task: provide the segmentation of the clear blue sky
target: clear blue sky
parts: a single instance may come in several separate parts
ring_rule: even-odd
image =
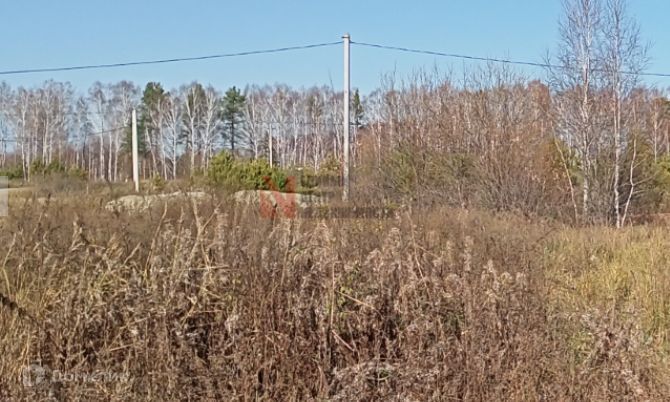
[[[555,45],[557,33],[557,21],[561,11],[559,0],[442,0],[415,2],[391,0],[295,1],[222,1],[40,0],[6,1],[0,7],[0,70],[91,64],[194,56],[334,41],[339,40],[344,32],[349,32],[354,40],[464,54],[538,61]],[[49,78],[71,82],[82,92],[94,81],[111,82],[128,79],[143,85],[149,81],[160,81],[168,88],[195,80],[224,89],[232,85],[285,83],[299,87],[331,83],[340,89],[342,81],[342,52],[340,46],[281,54],[101,70],[49,73],[0,77],[12,85],[36,85]],[[380,73],[395,70],[403,74],[423,66],[433,66],[460,71],[463,61],[354,47],[352,51],[352,85],[366,92],[378,85]],[[631,10],[641,24],[643,37],[652,43],[650,71],[670,72],[670,29],[667,20],[670,15],[670,3],[666,0],[632,0]],[[657,80],[658,85],[670,86],[670,80]]]

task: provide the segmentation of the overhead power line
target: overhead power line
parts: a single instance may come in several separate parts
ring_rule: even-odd
[[[503,63],[523,65],[537,67],[552,67],[552,65],[541,63],[521,61],[493,58],[473,56],[456,54],[427,50],[414,49],[410,48],[384,45],[352,41],[353,45],[376,48],[380,49],[414,53],[453,58],[465,59],[477,61],[486,61]]]
[[[429,50],[425,50],[394,46],[352,41],[351,43],[355,45],[380,49],[436,56],[453,58],[477,61],[482,61],[500,63],[514,65],[519,65],[543,68],[566,69],[562,66],[553,64],[525,61],[486,57],[474,56],[442,52]],[[662,77],[666,78],[670,77],[670,73],[637,72],[623,71],[622,74],[655,77]]]
[[[104,134],[114,132],[116,131],[131,128],[128,126],[119,126],[121,127],[117,127],[104,130],[95,132],[86,133],[87,136],[90,136]]]
[[[138,61],[125,62],[119,63],[99,64],[59,67],[23,69],[15,70],[0,71],[0,75],[10,75],[27,74],[49,72],[55,72],[96,69],[113,68],[143,65],[161,64],[179,62],[238,57],[245,56],[285,52],[310,49],[331,46],[341,44],[342,41],[330,42],[286,47],[221,54],[210,55],[191,57]]]
[[[180,62],[227,58],[294,51],[333,46],[342,44],[342,40],[338,41],[268,49],[190,57],[112,63],[57,67],[20,69],[0,71],[0,75],[12,75],[83,70],[114,68],[144,65],[162,64]],[[489,57],[476,56],[396,46],[351,41],[350,43],[357,46],[410,53],[477,61],[481,61],[541,68],[566,69],[565,66],[547,63]],[[670,73],[642,72],[622,71],[623,74],[640,76],[670,78]]]

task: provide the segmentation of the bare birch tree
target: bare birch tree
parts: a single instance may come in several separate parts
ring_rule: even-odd
[[[591,219],[591,208],[595,177],[596,142],[599,134],[599,106],[596,98],[602,81],[598,56],[599,36],[601,32],[602,17],[601,13],[602,9],[600,0],[563,0],[564,15],[559,23],[559,31],[560,39],[556,57],[558,66],[550,70],[550,82],[556,94],[556,111],[558,135],[571,148],[576,150],[580,163],[582,186],[581,217],[583,222]],[[570,182],[572,193],[576,183]]]
[[[603,68],[608,89],[611,119],[611,128],[614,149],[613,202],[616,228],[620,228],[624,225],[631,198],[630,194],[623,199],[621,193],[622,167],[622,156],[628,144],[626,121],[625,111],[623,107],[624,102],[639,83],[639,74],[647,63],[647,49],[641,42],[638,25],[627,15],[627,0],[606,0],[602,28],[601,63]],[[632,182],[628,191],[632,194],[635,190],[635,186]],[[633,149],[632,154],[637,154]],[[634,159],[631,164],[635,163]]]

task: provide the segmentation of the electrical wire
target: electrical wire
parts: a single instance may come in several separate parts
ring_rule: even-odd
[[[515,65],[519,65],[543,68],[564,69],[569,69],[563,66],[553,64],[525,61],[506,59],[474,56],[427,50],[416,49],[404,47],[383,45],[379,44],[351,41],[351,44],[366,47],[403,52],[436,56],[454,58],[467,60],[491,62]],[[630,75],[635,75],[651,77],[661,77],[666,78],[670,77],[670,73],[662,73],[622,71],[623,74]]]
[[[249,51],[191,57],[126,62],[58,67],[38,68],[11,70],[0,71],[0,76],[5,75],[31,74],[35,73],[56,72],[111,68],[145,65],[161,64],[179,62],[204,60],[247,56],[254,55],[276,53],[326,47],[342,44],[342,40],[329,42],[295,46]],[[476,56],[404,47],[362,42],[351,41],[351,45],[410,53],[477,61],[482,61],[542,68],[565,69],[567,67],[554,64],[508,59]],[[670,73],[640,72],[622,71],[623,74],[666,78],[670,77]]]
[[[141,61],[135,61],[118,63],[86,65],[58,67],[23,69],[0,71],[0,75],[10,75],[27,74],[49,72],[55,72],[96,69],[113,68],[142,65],[147,65],[191,61],[237,57],[264,54],[268,54],[309,49],[331,46],[341,44],[342,41],[331,42],[285,47],[270,49],[258,50],[230,53],[201,56],[165,59]]]

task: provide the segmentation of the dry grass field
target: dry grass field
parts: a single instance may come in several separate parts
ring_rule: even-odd
[[[255,208],[234,207],[222,196],[198,202],[175,202],[137,214],[106,211],[104,206],[110,195],[70,193],[43,203],[13,195],[10,200],[10,216],[0,220],[0,328],[0,396],[9,400],[399,400],[668,400],[670,392],[667,385],[670,318],[670,241],[665,228],[642,226],[618,231],[606,228],[577,229],[500,214],[443,208],[423,212],[400,211],[395,218],[380,220],[366,219],[264,219]]]

